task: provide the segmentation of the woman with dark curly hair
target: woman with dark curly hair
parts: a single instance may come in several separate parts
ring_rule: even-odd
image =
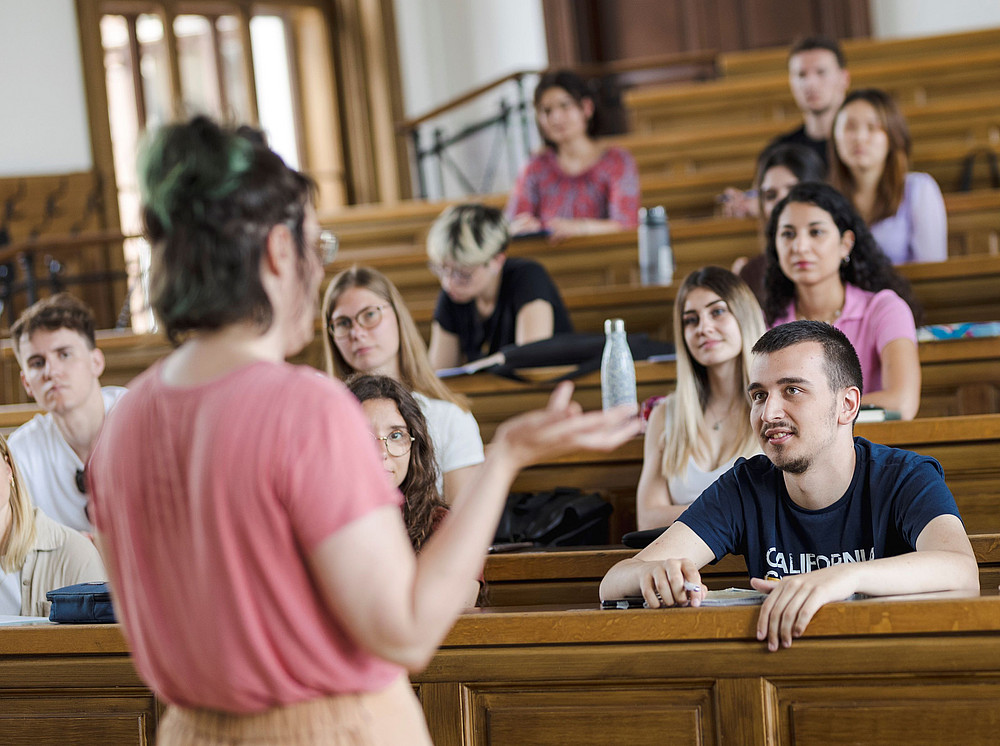
[[[920,315],[907,281],[897,274],[848,199],[829,185],[812,182],[798,183],[775,208],[768,225],[765,317],[770,328],[799,318],[829,322],[845,333],[855,347],[862,366],[865,394],[861,402],[899,412],[903,419],[913,419],[919,407],[921,376],[916,342],[915,315]]]
[[[413,395],[403,386],[388,376],[359,374],[348,378],[346,385],[359,401],[372,424],[374,435],[383,445],[381,454],[386,470],[391,476],[394,486],[399,488],[405,499],[403,507],[404,520],[414,550],[419,551],[436,524],[447,510],[447,506],[441,499],[436,487],[437,467],[425,417]]]
[[[347,387],[359,401],[372,426],[373,435],[380,443],[380,454],[383,465],[393,484],[404,495],[403,518],[414,552],[419,551],[449,510],[437,491],[437,470],[433,444],[428,431],[427,422],[416,399],[402,384],[387,376],[359,374],[351,377],[346,382]],[[470,587],[468,606],[474,606],[479,595],[480,583],[475,581]]]

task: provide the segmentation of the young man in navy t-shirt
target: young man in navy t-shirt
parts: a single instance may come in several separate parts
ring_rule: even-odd
[[[769,593],[759,617],[757,634],[773,651],[801,635],[816,611],[824,604],[859,593],[878,595],[979,588],[978,570],[974,554],[939,464],[933,459],[852,436],[862,394],[862,374],[856,353],[842,332],[823,322],[797,321],[771,329],[756,343],[750,373],[751,425],[759,437],[764,455],[740,461],[702,494],[667,531],[634,558],[613,566],[601,584],[601,599],[643,594],[649,606],[699,603],[705,591],[686,591],[683,583],[700,584],[699,568],[731,552],[744,555],[754,588]]]

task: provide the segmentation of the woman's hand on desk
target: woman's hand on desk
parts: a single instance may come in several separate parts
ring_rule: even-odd
[[[770,594],[762,606],[757,625],[757,639],[767,640],[769,650],[776,651],[780,647],[789,647],[793,639],[801,636],[814,615],[824,604],[849,598],[856,591],[849,566],[835,566],[787,577],[779,580],[750,579],[753,589]]]

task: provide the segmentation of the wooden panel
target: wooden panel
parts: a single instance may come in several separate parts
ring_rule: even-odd
[[[609,713],[608,721],[627,725],[622,733],[638,735],[639,744],[652,732],[656,743],[688,742],[694,734],[726,744],[825,743],[899,743],[889,726],[871,722],[880,713],[894,721],[909,716],[938,734],[938,743],[949,743],[957,732],[972,742],[989,742],[1000,678],[1000,597],[981,598],[955,593],[829,604],[818,612],[803,636],[788,649],[770,655],[755,638],[756,608],[607,611],[543,607],[469,612],[461,616],[427,670],[412,677],[422,688],[458,683],[467,693],[460,708],[438,713],[436,722],[459,722],[467,743],[630,743],[584,710]],[[967,731],[964,724],[978,705],[984,709],[983,724]],[[663,729],[664,707],[681,710],[669,720],[676,730]],[[696,708],[700,722],[695,726],[684,710]],[[902,723],[897,733],[910,734],[914,729]],[[929,743],[927,734],[913,738],[915,743]],[[617,709],[631,701],[634,706],[626,712]],[[858,718],[848,704],[863,708]],[[610,737],[595,741],[595,731]]]
[[[670,733],[670,744],[713,744],[714,693],[710,684],[689,687],[637,684],[608,686],[599,681],[577,683],[570,689],[546,684],[525,686],[516,682],[504,687],[490,687],[473,684],[467,685],[468,716],[472,726],[471,744],[529,744],[535,746],[563,746],[571,732],[573,744],[600,746],[658,745],[664,743],[664,733]],[[644,716],[637,720],[634,716],[638,709]]]
[[[955,740],[954,724],[961,723],[960,741],[964,743],[991,743],[1000,729],[1000,681],[994,679],[950,684],[924,680],[916,681],[893,679],[860,683],[855,679],[812,682],[807,686],[777,686],[777,695],[782,714],[781,733],[792,742],[806,746],[823,746],[830,743],[843,743],[863,732],[868,742],[906,746],[934,746]]]
[[[159,713],[157,701],[135,673],[119,629],[116,625],[44,626],[0,629],[0,744],[148,744],[154,742]]]

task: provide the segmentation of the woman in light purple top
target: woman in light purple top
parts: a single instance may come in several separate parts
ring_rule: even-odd
[[[803,182],[793,187],[786,198],[776,206],[768,226],[765,317],[770,327],[798,319],[822,320],[841,329],[854,345],[861,363],[864,382],[863,403],[898,412],[903,419],[913,419],[919,407],[921,376],[915,333],[914,302],[908,284],[894,269],[847,198],[825,183]]]
[[[862,89],[853,92],[846,97],[835,118],[829,181],[849,198],[868,225],[879,246],[894,264],[944,261],[947,257],[947,217],[941,190],[931,175],[923,173],[908,173],[911,141],[905,120],[892,99],[885,92],[875,89]]]

